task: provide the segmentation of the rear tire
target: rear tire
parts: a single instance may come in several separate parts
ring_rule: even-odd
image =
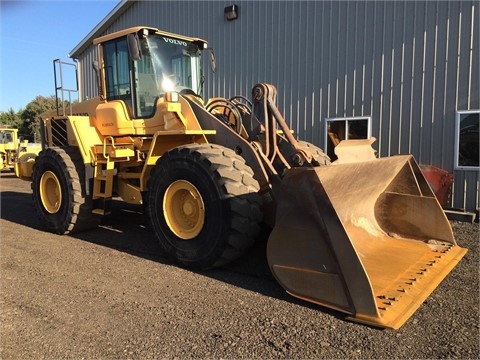
[[[42,151],[36,159],[33,169],[31,185],[35,207],[42,223],[48,231],[59,234],[68,234],[96,227],[100,221],[100,217],[92,214],[92,201],[91,196],[86,196],[83,184],[85,180],[85,166],[77,148],[49,148]]]
[[[152,171],[148,187],[147,211],[150,223],[165,254],[180,264],[191,268],[202,269],[221,266],[241,256],[247,248],[251,246],[259,232],[262,217],[258,183],[253,177],[253,171],[245,163],[244,159],[231,150],[218,145],[206,144],[192,144],[173,149],[161,157]]]

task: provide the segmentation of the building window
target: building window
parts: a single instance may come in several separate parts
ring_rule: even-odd
[[[346,117],[342,118],[325,118],[325,151],[332,161],[338,159],[334,152],[334,149],[341,140],[363,139],[367,139],[371,137],[371,117]]]
[[[455,132],[455,169],[460,170],[479,170],[479,126],[480,122],[479,118],[480,110],[469,110],[467,111],[457,111],[456,115]]]

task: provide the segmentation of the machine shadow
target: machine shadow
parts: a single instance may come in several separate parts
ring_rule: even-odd
[[[35,210],[31,194],[22,192],[6,191],[2,191],[0,194],[0,218],[15,223],[37,230],[42,230],[41,223],[35,214]],[[8,178],[11,176],[2,174],[2,178]]]
[[[3,172],[1,175],[1,178],[12,179],[16,179],[17,177],[14,172],[7,173]]]
[[[112,200],[112,214],[105,217],[100,225],[94,229],[69,235],[70,237],[106,247],[135,256],[166,265],[177,266],[177,264],[161,255],[160,247],[152,232],[148,227],[148,222],[141,206],[131,205],[119,200]],[[254,245],[243,256],[229,264],[219,268],[202,271],[194,271],[194,273],[266,296],[327,313],[337,318],[344,319],[343,314],[327,308],[298,299],[288,294],[276,281],[270,271],[266,257],[266,245],[270,229],[264,227]],[[36,214],[31,194],[7,191],[1,193],[1,207],[0,218],[40,231],[44,230]],[[184,271],[192,271],[188,269]]]

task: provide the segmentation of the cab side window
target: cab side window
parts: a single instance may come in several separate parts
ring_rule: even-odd
[[[123,100],[131,110],[132,108],[132,89],[130,79],[130,63],[127,43],[126,39],[112,40],[104,45],[104,54],[106,85],[106,92],[107,100]]]

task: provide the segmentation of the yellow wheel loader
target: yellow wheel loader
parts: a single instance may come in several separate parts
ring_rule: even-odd
[[[77,104],[69,114],[48,115],[43,117],[44,149],[34,163],[23,168],[22,177],[31,179],[35,207],[45,228],[53,233],[66,234],[95,227],[103,215],[109,214],[112,197],[118,196],[128,203],[143,205],[154,233],[166,255],[188,268],[203,269],[223,265],[239,257],[256,240],[262,223],[273,227],[267,245],[268,263],[276,279],[291,295],[347,313],[352,320],[380,327],[399,328],[454,267],[467,251],[456,244],[448,221],[412,156],[376,158],[370,140],[342,141],[336,148],[338,159],[334,163],[316,146],[295,138],[276,106],[276,88],[270,84],[256,84],[250,97],[214,98],[205,103],[201,97],[202,83],[199,57],[208,44],[200,39],[177,35],[146,27],[135,27],[97,38],[99,61],[95,64],[100,97]]]

